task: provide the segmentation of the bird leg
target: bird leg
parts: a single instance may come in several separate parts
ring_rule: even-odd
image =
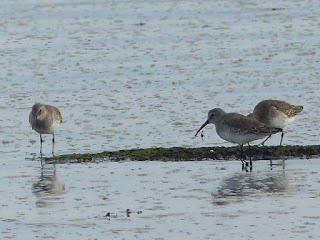
[[[52,142],[52,153],[54,156],[54,142],[55,144],[54,134],[51,135],[53,135]]]
[[[40,154],[42,157],[42,145],[43,141],[42,136],[40,133]]]
[[[249,143],[248,144],[249,152],[250,166],[250,173],[252,170],[252,158],[251,147]]]
[[[240,144],[240,155],[242,166],[242,171],[246,171],[244,170],[248,171],[245,169],[247,168],[247,164],[245,160],[244,161],[244,157],[243,144]]]
[[[264,144],[271,136],[270,134],[264,141],[257,145],[261,145],[264,146]],[[280,145],[281,145],[281,144],[280,143]]]
[[[282,141],[284,136],[284,132],[282,131],[280,143],[280,147],[282,145]]]

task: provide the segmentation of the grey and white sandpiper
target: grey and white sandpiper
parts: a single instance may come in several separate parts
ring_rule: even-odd
[[[195,136],[208,124],[215,124],[217,135],[218,133],[219,137],[229,142],[235,143],[239,144],[241,149],[241,153],[243,153],[243,144],[248,144],[249,148],[250,158],[250,170],[252,170],[251,149],[249,143],[251,142],[282,131],[282,128],[275,128],[267,126],[263,123],[256,120],[240,114],[236,113],[227,113],[223,110],[219,108],[215,108],[210,110],[208,114],[208,118],[206,122],[200,127]],[[244,162],[242,159],[242,168],[244,171]]]
[[[42,156],[42,142],[43,144],[42,134],[52,134],[53,138],[52,139],[52,154],[54,154],[54,142],[55,144],[54,134],[63,120],[60,111],[55,107],[50,105],[46,105],[38,103],[34,104],[31,111],[29,115],[29,122],[33,130],[40,134],[40,153]]]
[[[303,110],[303,106],[298,106],[292,105],[284,101],[274,100],[264,100],[257,104],[254,109],[252,113],[247,116],[261,122],[265,124],[270,127],[277,128],[282,128],[286,127],[289,123],[293,121],[295,116]],[[282,145],[283,138],[284,134],[282,130],[280,145]],[[264,140],[261,144],[263,145],[271,136],[270,134],[267,139]]]

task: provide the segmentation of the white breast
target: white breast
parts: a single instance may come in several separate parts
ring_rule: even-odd
[[[229,142],[240,144],[242,144],[249,143],[249,142],[263,138],[267,136],[266,134],[248,134],[235,132],[227,131],[217,131],[217,134],[223,139]]]
[[[287,126],[288,124],[294,120],[294,117],[289,118],[289,117],[284,114],[280,117],[276,117],[270,118],[270,126],[272,127],[279,128],[283,128]]]

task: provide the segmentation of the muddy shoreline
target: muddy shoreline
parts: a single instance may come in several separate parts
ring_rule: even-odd
[[[56,163],[77,163],[88,162],[111,161],[121,161],[125,160],[132,161],[192,161],[215,160],[233,160],[240,159],[241,156],[239,147],[236,146],[232,147],[213,147],[191,148],[174,147],[170,148],[157,148],[135,149],[112,151],[106,151],[99,153],[69,154],[45,158],[45,162]],[[252,156],[253,160],[265,160],[288,159],[306,159],[318,157],[320,156],[320,145],[310,145],[304,146],[297,145],[293,146],[251,146]],[[246,159],[249,155],[249,151],[248,147],[244,147]]]

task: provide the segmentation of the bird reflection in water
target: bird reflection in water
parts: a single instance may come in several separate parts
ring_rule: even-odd
[[[289,187],[289,181],[286,176],[285,172],[283,170],[279,171],[270,171],[264,172],[260,171],[250,174],[246,174],[242,172],[238,172],[232,176],[228,178],[224,179],[221,185],[216,192],[212,193],[213,203],[217,205],[223,205],[228,204],[231,202],[239,202],[246,201],[250,197],[259,197],[277,193],[282,194],[288,191]]]
[[[51,205],[65,193],[65,188],[64,184],[60,183],[56,176],[56,168],[55,164],[47,164],[42,162],[41,165],[41,174],[37,181],[33,184],[32,189],[33,194],[37,197],[36,206],[40,208],[47,207]]]

